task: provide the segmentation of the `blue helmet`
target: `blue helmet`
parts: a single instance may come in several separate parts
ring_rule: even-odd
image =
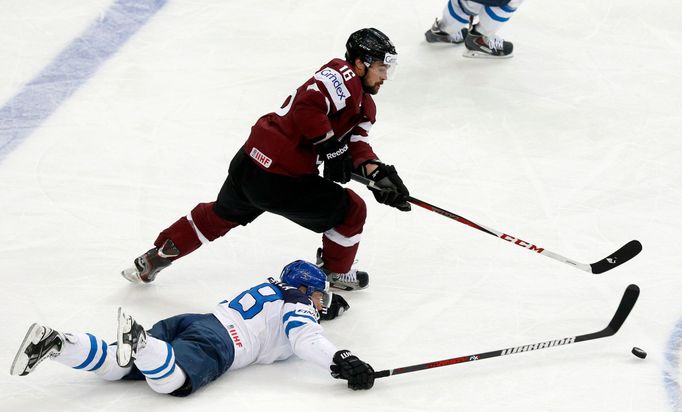
[[[280,276],[281,281],[293,287],[305,286],[307,287],[306,294],[310,297],[315,291],[319,291],[325,294],[329,288],[329,283],[324,272],[314,264],[301,260],[297,260],[284,267]]]

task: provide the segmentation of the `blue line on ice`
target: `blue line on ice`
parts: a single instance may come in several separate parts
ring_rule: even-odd
[[[682,319],[680,319],[675,326],[668,343],[665,354],[665,362],[663,366],[663,376],[665,387],[673,409],[676,412],[682,412],[682,392],[679,380],[680,375],[679,362],[679,356],[682,343]]]
[[[76,38],[39,73],[32,79],[12,98],[0,110],[0,162],[36,129],[68,98],[93,75],[101,64],[117,52],[126,41],[142,27],[168,0],[116,0],[107,10],[80,35]]]

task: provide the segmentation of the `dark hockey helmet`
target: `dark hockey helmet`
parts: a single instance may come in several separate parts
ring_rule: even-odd
[[[315,291],[319,291],[326,295],[329,288],[329,283],[325,274],[320,268],[313,264],[302,260],[297,260],[284,267],[280,276],[281,281],[293,287],[306,286],[307,288],[306,294],[310,297]]]
[[[354,63],[356,58],[360,58],[368,68],[374,61],[379,61],[391,66],[397,65],[397,52],[392,42],[386,35],[376,28],[363,28],[351,34],[347,40],[345,58],[350,63]]]

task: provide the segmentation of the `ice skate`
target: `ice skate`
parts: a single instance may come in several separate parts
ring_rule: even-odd
[[[495,35],[489,36],[485,36],[478,32],[474,29],[470,30],[465,39],[465,45],[466,49],[464,53],[464,57],[479,58],[508,58],[512,57],[513,49],[513,44]]]
[[[432,43],[436,43],[440,42],[445,43],[460,44],[464,41],[468,31],[467,27],[463,28],[452,35],[444,31],[440,28],[440,24],[437,18],[434,23],[430,29],[425,32],[425,37],[427,42]]]
[[[136,322],[131,316],[125,314],[120,306],[118,312],[117,347],[116,355],[119,366],[124,367],[130,366],[135,359],[139,350],[143,349],[146,345],[147,335],[143,327]]]
[[[40,362],[49,357],[56,357],[61,353],[65,340],[64,335],[48,327],[35,323],[30,326],[26,335],[15,357],[10,370],[10,374],[23,376],[32,372]]]
[[[172,262],[170,258],[178,256],[181,253],[170,239],[165,241],[161,249],[155,248],[151,249],[139,257],[134,260],[134,265],[122,271],[121,274],[124,278],[133,283],[148,283],[152,282],[160,271],[171,265]]]
[[[345,273],[338,273],[327,270],[324,266],[324,262],[322,256],[322,249],[318,247],[317,254],[316,264],[324,271],[331,286],[339,289],[348,291],[364,289],[368,287],[369,281],[369,276],[367,272],[352,269]]]

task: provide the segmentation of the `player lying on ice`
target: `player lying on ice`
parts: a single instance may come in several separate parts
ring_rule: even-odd
[[[372,367],[346,350],[340,350],[322,335],[323,329],[319,324],[319,319],[332,319],[350,308],[341,296],[329,293],[329,283],[325,274],[314,264],[299,260],[289,264],[283,269],[278,282],[272,278],[218,304],[212,314],[183,314],[159,321],[148,331],[119,308],[117,344],[108,345],[102,339],[86,333],[61,333],[46,326],[32,324],[11,366],[11,375],[26,375],[32,372],[42,360],[49,358],[75,369],[90,371],[106,380],[145,380],[155,392],[185,397],[229,370],[235,370],[256,363],[267,364],[296,355],[329,370],[334,378],[347,380],[349,388],[356,390],[373,388],[374,379]]]

